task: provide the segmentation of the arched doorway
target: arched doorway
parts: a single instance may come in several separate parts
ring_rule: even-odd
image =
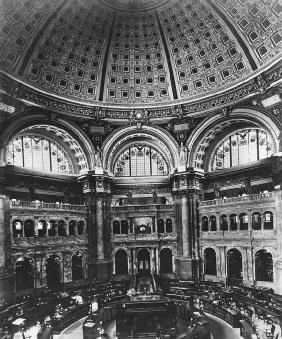
[[[214,249],[210,248],[206,248],[204,252],[204,273],[208,275],[217,275],[216,262],[216,253]]]
[[[242,279],[242,256],[239,250],[235,249],[230,249],[227,253],[227,275],[228,279],[240,280]]]
[[[82,260],[83,256],[80,252],[76,252],[76,254],[72,256],[72,280],[78,280],[83,279],[83,271]]]
[[[272,254],[263,249],[258,251],[257,251],[255,255],[255,264],[256,280],[259,281],[267,281],[272,282],[273,280],[273,261]]]
[[[53,290],[60,290],[60,284],[61,280],[60,273],[60,260],[59,256],[55,255],[51,255],[47,260],[46,266],[47,284],[48,288],[49,288]]]
[[[172,273],[172,252],[169,248],[165,248],[160,251],[160,273]]]
[[[149,250],[145,249],[140,249],[138,252],[137,258],[138,262],[138,274],[141,275],[146,275],[150,274],[150,254]]]
[[[119,275],[128,274],[128,261],[127,254],[125,250],[118,250],[115,255],[115,271],[116,275]]]
[[[30,289],[34,287],[34,273],[33,260],[27,257],[19,259],[16,263],[16,290],[18,291],[28,289]]]

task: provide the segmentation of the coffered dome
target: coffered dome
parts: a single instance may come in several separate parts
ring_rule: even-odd
[[[281,14],[282,6],[278,0],[197,0],[82,0],[78,1],[70,0],[3,0],[1,6],[1,50],[0,63],[2,71],[31,87],[53,96],[90,105],[100,105],[145,106],[154,104],[163,105],[179,102],[188,102],[203,98],[228,89],[248,80],[271,66],[281,58]]]

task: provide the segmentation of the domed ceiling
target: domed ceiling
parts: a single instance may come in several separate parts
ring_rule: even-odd
[[[31,86],[45,93],[81,103],[131,106],[135,105],[162,104],[193,101],[230,88],[246,80],[269,67],[281,57],[282,26],[281,21],[282,6],[279,0],[101,0],[2,0],[0,7],[1,23],[1,49],[0,64],[2,71]]]

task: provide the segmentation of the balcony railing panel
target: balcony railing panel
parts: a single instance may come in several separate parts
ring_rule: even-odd
[[[131,205],[113,206],[112,205],[111,210],[117,212],[130,212],[147,211],[153,211],[166,210],[170,211],[173,210],[173,205],[159,204],[150,204],[146,205]]]
[[[17,208],[21,209],[25,208],[26,209],[43,209],[50,210],[55,209],[59,210],[72,211],[86,211],[86,206],[82,205],[77,205],[61,203],[51,203],[32,201],[20,201],[16,200],[16,201],[12,200],[11,202],[10,200],[10,207],[13,209],[17,209]]]
[[[269,193],[264,193],[235,197],[217,199],[202,201],[200,203],[200,207],[203,207],[217,205],[221,205],[233,203],[244,202],[257,201],[274,199],[273,193],[271,192],[267,192]]]
[[[137,241],[148,240],[155,241],[168,239],[169,240],[175,240],[176,238],[176,233],[174,232],[172,233],[164,233],[158,234],[158,233],[138,234],[131,234],[133,233],[127,234],[113,234],[111,235],[112,241],[117,242],[121,241],[126,242]]]

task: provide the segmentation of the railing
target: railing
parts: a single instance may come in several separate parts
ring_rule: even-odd
[[[211,231],[201,231],[201,238],[220,237],[235,238],[233,237],[253,238],[258,239],[263,238],[267,235],[268,237],[272,237],[276,235],[276,230],[274,229],[263,229],[261,230],[229,230],[221,231],[223,230]]]
[[[126,241],[145,240],[152,240],[156,241],[160,239],[164,240],[167,239],[171,240],[172,239],[176,239],[176,233],[174,232],[172,233],[164,233],[160,234],[156,233],[134,234],[133,233],[125,234],[112,234],[111,236],[113,241]]]
[[[47,210],[53,209],[71,211],[84,211],[86,210],[86,206],[82,205],[76,205],[61,203],[48,203],[36,201],[32,201],[32,202],[27,201],[11,200],[10,203],[10,207],[13,208],[24,208],[45,209],[49,209]]]
[[[87,237],[84,233],[84,235],[80,235],[75,237],[69,236],[47,236],[25,237],[21,237],[17,238],[11,237],[11,245],[14,246],[34,246],[38,245],[38,246],[46,244],[51,245],[62,245],[66,244],[66,240],[70,244],[75,244],[82,245],[87,242]]]
[[[112,211],[121,212],[135,212],[147,210],[151,211],[168,210],[173,210],[173,205],[159,204],[149,204],[147,205],[131,205],[113,206],[111,207]]]
[[[265,200],[269,200],[274,198],[274,196],[272,192],[266,192],[268,193],[263,193],[250,195],[246,195],[237,197],[223,198],[210,200],[202,201],[200,203],[200,207],[210,206],[215,205],[221,205],[231,203],[255,201]]]

